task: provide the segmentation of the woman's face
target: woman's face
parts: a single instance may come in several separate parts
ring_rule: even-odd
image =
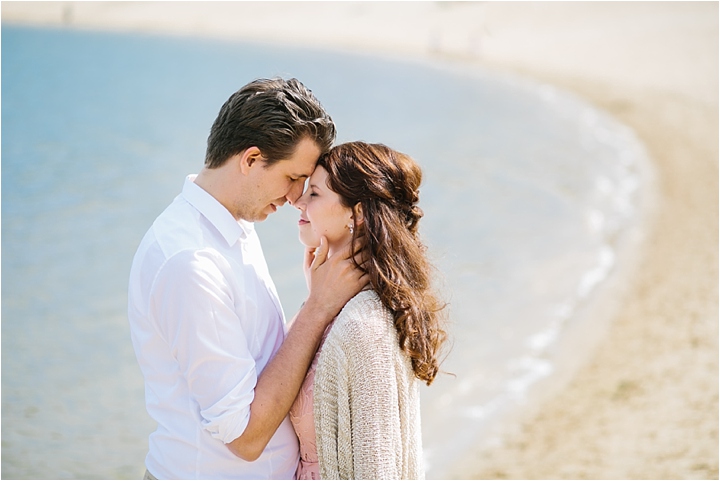
[[[340,196],[329,188],[326,182],[328,176],[327,172],[322,166],[318,166],[310,178],[307,189],[294,205],[301,211],[299,223],[299,238],[304,245],[310,247],[319,247],[321,236],[325,235],[328,241],[329,254],[346,245],[351,239],[351,234],[349,228],[353,224],[352,215],[352,209],[344,206],[341,202]]]

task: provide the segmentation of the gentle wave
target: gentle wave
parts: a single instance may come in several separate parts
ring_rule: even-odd
[[[628,258],[636,247],[643,220],[651,209],[653,174],[644,146],[630,129],[572,95],[547,85],[538,85],[523,79],[508,78],[507,82],[519,90],[531,93],[558,117],[565,119],[573,126],[576,142],[596,168],[586,170],[584,182],[588,190],[575,197],[578,214],[574,220],[586,223],[588,250],[584,268],[564,271],[571,276],[564,293],[554,293],[533,306],[536,310],[515,309],[510,297],[494,301],[507,310],[501,318],[506,320],[515,315],[530,315],[528,321],[536,327],[505,344],[507,356],[491,357],[480,351],[462,353],[464,362],[453,365],[457,377],[443,384],[441,393],[425,390],[424,416],[431,420],[429,429],[425,429],[425,449],[428,477],[445,478],[453,472],[452,466],[481,447],[502,442],[503,422],[526,405],[539,385],[561,369],[568,370],[568,366],[558,365],[557,348],[566,340],[569,325],[586,338],[580,349],[593,345],[587,338],[599,332],[596,324],[608,320],[582,311],[592,305],[597,289],[605,283],[617,281],[613,276],[621,276],[618,260]],[[562,357],[560,362],[579,363],[587,352],[577,352],[575,358]],[[477,373],[483,361],[501,374]],[[455,349],[474,350],[471,341],[456,344]],[[542,275],[554,271],[540,265],[533,275]],[[512,285],[507,285],[505,292],[512,293]],[[532,322],[533,313],[542,322]],[[552,282],[556,279],[549,275],[545,282]]]

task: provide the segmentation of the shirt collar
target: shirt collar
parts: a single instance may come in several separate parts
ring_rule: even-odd
[[[187,176],[183,187],[182,194],[185,200],[198,210],[220,233],[227,242],[229,246],[233,246],[239,239],[245,240],[254,230],[254,224],[244,220],[236,220],[224,206],[210,194],[195,183],[196,174],[192,174]]]

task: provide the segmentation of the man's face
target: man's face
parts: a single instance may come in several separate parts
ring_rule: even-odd
[[[247,191],[242,193],[242,197],[236,205],[236,217],[253,222],[263,221],[287,201],[294,203],[302,194],[305,181],[313,172],[318,158],[321,152],[315,142],[307,138],[303,138],[298,144],[293,154],[287,159],[280,160],[269,166],[261,161],[251,169],[249,187]]]

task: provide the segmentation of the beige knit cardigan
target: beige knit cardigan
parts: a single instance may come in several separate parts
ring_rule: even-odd
[[[369,290],[361,292],[348,302],[336,319],[323,345],[315,373],[313,406],[317,448],[321,479],[424,479],[418,385],[409,359],[400,348],[391,313],[383,307],[377,293]]]

